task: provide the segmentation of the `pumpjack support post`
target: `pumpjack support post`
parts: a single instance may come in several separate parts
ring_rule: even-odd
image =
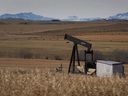
[[[68,73],[72,72],[70,73],[75,73],[75,70],[76,66],[75,68],[76,64],[75,65],[77,59],[78,66],[80,66],[80,62],[79,57],[78,48],[77,44],[74,44],[72,51],[70,62],[68,72]]]

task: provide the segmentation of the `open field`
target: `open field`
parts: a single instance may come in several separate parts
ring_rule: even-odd
[[[95,35],[97,34],[102,35],[100,34],[107,35],[105,34],[114,35],[127,35],[128,29],[127,30],[128,22],[128,21],[118,21],[112,22],[108,21],[94,22],[34,22],[36,23],[31,22],[25,23],[27,21],[9,21],[11,22],[4,21],[0,21],[5,23],[0,24],[0,40],[4,40],[13,39],[15,40],[20,39],[38,39],[42,40],[57,39],[62,39],[64,34],[66,33],[78,36],[85,35],[85,36],[89,34]]]
[[[13,69],[11,70],[20,69],[28,70],[33,69],[40,69],[40,70],[48,72],[49,71],[56,72],[56,67],[57,69],[60,65],[61,63],[63,67],[63,71],[61,72],[65,73],[69,72],[67,71],[69,66],[69,61],[67,60],[54,60],[38,59],[26,59],[10,58],[0,58],[0,68],[7,69]],[[125,75],[128,76],[128,64],[124,64],[125,70]],[[81,63],[83,63],[82,61]]]
[[[116,50],[122,51],[124,50],[126,54],[128,47],[128,30],[127,25],[128,27],[128,21],[109,21],[89,22],[42,22],[18,21],[1,21],[0,26],[0,57],[9,58],[34,58],[39,59],[37,58],[50,59],[64,59],[68,60],[70,57],[70,55],[72,47],[72,43],[68,43],[67,41],[63,40],[65,32],[66,33],[67,33],[75,36],[79,38],[87,41],[93,44],[93,49],[96,51],[102,52],[103,54],[110,53]],[[86,48],[80,47],[79,50],[83,50]]]
[[[109,22],[111,21],[90,22],[40,22],[20,21],[0,21],[0,58],[12,58],[33,59],[45,59],[50,62],[52,62],[49,60],[61,60],[61,62],[69,61],[72,48],[73,44],[63,39],[64,38],[64,34],[67,33],[75,36],[79,38],[87,41],[91,43],[92,43],[92,47],[96,55],[96,59],[110,59],[118,61],[128,62],[128,21],[117,21]],[[79,45],[80,55],[80,57],[83,58],[83,55],[80,53],[87,49],[80,46]],[[13,61],[13,63],[17,62],[18,59]],[[53,65],[57,62],[52,61]],[[23,65],[24,65],[25,62],[19,63]],[[3,61],[0,60],[1,65]],[[9,60],[3,59],[5,60],[5,62]],[[46,61],[41,61],[44,62]],[[44,65],[46,64],[45,62]]]
[[[33,59],[37,59],[58,60],[69,60],[73,44],[63,39],[64,38],[64,34],[67,33],[75,36],[79,38],[87,41],[91,43],[92,43],[93,49],[96,54],[100,55],[105,58],[108,59],[112,58],[112,60],[122,61],[128,62],[127,60],[128,56],[128,21],[108,21],[88,22],[47,22],[39,21],[41,22],[21,21],[13,21],[6,20],[8,21],[0,21],[0,58],[16,58]],[[79,45],[80,54],[82,57],[81,52],[87,48],[80,47]],[[97,59],[101,59],[103,58],[99,58]]]
[[[78,75],[74,75],[60,74],[48,72],[41,72],[43,71],[39,69],[31,70],[21,70],[0,69],[0,94],[3,96],[102,96],[127,96],[128,92],[128,78],[110,77],[112,78],[106,77],[102,78],[87,76],[89,77]]]
[[[0,58],[0,68],[7,69],[8,69],[8,68],[13,70],[16,69],[23,69],[28,70],[35,69],[39,69],[45,72],[46,70],[46,72],[49,71],[56,72],[56,67],[57,69],[60,65],[61,63],[63,67],[63,72],[66,73],[67,73],[68,65],[69,62],[65,60],[53,60],[39,59],[24,59],[10,58]]]
[[[0,21],[0,95],[5,96],[101,96],[99,95],[106,96],[127,96],[128,92],[127,90],[128,80],[128,64],[127,66],[128,60],[128,21],[111,21],[89,22],[45,22],[39,21],[41,22],[19,21],[12,21]],[[67,75],[68,66],[72,48],[73,44],[67,41],[63,40],[65,33],[75,36],[79,38],[87,41],[91,43],[93,47],[95,60],[99,59],[112,60],[118,61],[125,62],[125,72],[126,78],[113,77],[111,78],[107,77],[103,78],[99,78],[94,76],[88,76],[88,77],[81,75]],[[83,52],[86,48],[79,46],[80,59],[83,60],[84,56],[83,57]],[[62,63],[63,69],[62,73],[56,73],[56,68],[58,68]]]

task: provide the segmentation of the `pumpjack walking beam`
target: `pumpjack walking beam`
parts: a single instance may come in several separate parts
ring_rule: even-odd
[[[78,44],[83,46],[87,48],[88,51],[90,51],[92,46],[92,44],[90,44],[90,43],[83,40],[81,40],[77,38],[71,36],[67,34],[66,33],[64,39],[66,39],[74,43],[74,44]]]

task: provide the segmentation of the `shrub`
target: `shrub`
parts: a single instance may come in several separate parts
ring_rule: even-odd
[[[117,49],[113,51],[111,55],[111,57],[114,57],[111,59],[115,59],[114,60],[126,63],[128,63],[128,51],[126,50],[117,50]]]
[[[19,53],[19,56],[20,58],[29,59],[33,57],[33,53],[29,50],[25,49],[21,49]]]
[[[55,56],[54,59],[57,60],[61,60],[63,59],[59,56]]]

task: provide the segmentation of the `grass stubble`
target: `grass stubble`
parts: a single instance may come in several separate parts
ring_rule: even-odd
[[[112,77],[104,77],[102,78],[93,76],[77,75],[74,74],[74,75],[63,73],[58,73],[44,72],[40,69],[25,70],[23,69],[17,69],[13,70],[0,68],[0,96],[127,96],[128,94],[128,78],[119,78],[118,76]]]

